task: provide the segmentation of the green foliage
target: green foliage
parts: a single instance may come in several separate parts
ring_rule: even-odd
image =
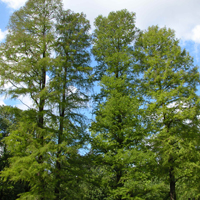
[[[4,144],[4,139],[8,136],[11,130],[15,129],[18,122],[19,122],[20,118],[22,115],[22,111],[16,108],[13,108],[9,106],[1,106],[0,109],[0,122],[1,138],[0,149],[1,147],[0,158],[0,171],[2,171],[7,167],[9,167],[9,160],[12,156],[5,143]],[[28,184],[26,182],[22,182],[18,181],[19,182],[12,182],[9,178],[7,181],[3,181],[1,177],[0,184],[0,198],[3,200],[8,200],[6,199],[15,200],[18,196],[18,194],[29,190]]]
[[[194,65],[191,56],[181,48],[173,30],[155,26],[149,27],[145,32],[140,32],[135,25],[135,14],[124,10],[109,13],[108,17],[98,16],[95,20],[95,28],[92,37],[89,32],[90,24],[83,13],[75,13],[69,10],[63,10],[61,0],[29,0],[26,4],[12,15],[8,26],[9,32],[4,43],[0,44],[0,92],[14,99],[18,99],[23,96],[29,96],[32,101],[32,106],[25,111],[7,106],[0,107],[0,128],[1,132],[0,143],[0,168],[1,172],[0,193],[0,199],[24,199],[45,200],[52,199],[119,200],[123,199],[146,200],[185,199],[193,197],[199,197],[199,157],[199,98],[196,93],[200,81],[198,70]],[[91,136],[88,132],[89,122],[83,112],[88,106],[91,87],[94,80],[98,81],[101,88],[100,94],[94,95],[94,109],[95,119],[90,126]],[[90,44],[94,45],[91,50],[97,63],[95,68],[90,67]],[[90,149],[87,153],[83,154],[80,149]]]
[[[75,177],[80,173],[81,169],[76,160],[80,158],[79,149],[84,145],[88,135],[86,134],[84,116],[77,111],[81,108],[86,107],[89,98],[86,92],[91,82],[89,78],[91,70],[89,66],[90,58],[88,51],[90,44],[90,37],[88,33],[90,26],[88,21],[83,14],[77,14],[70,11],[63,11],[59,0],[39,0],[41,1],[29,0],[26,5],[12,15],[9,26],[9,34],[7,35],[6,42],[1,45],[1,81],[2,91],[14,98],[21,96],[29,95],[33,102],[33,108],[25,112],[16,126],[5,140],[8,149],[12,156],[9,160],[10,164],[0,175],[5,179],[10,178],[13,182],[24,181],[28,182],[31,189],[29,192],[21,194],[20,199],[61,199],[69,197],[70,192],[72,199],[76,194],[75,189],[77,185]],[[54,59],[52,56],[52,51],[57,55]],[[4,90],[8,83],[9,88]],[[49,81],[46,79],[50,76]]]
[[[126,10],[116,12],[110,13],[108,17],[99,16],[95,22],[96,28],[94,32],[94,45],[92,51],[98,63],[97,72],[101,78],[100,86],[102,86],[101,95],[105,97],[98,105],[98,109],[96,112],[96,120],[91,124],[92,138],[92,150],[97,156],[96,162],[101,166],[104,175],[101,180],[101,187],[107,187],[107,196],[103,199],[145,199],[145,195],[153,190],[147,187],[150,174],[142,171],[152,158],[150,151],[144,153],[143,148],[142,140],[147,136],[145,132],[145,123],[143,119],[142,109],[140,109],[142,104],[140,93],[136,94],[134,83],[134,77],[133,70],[134,65],[133,48],[131,44],[136,37],[136,30],[134,20],[134,14],[130,13]],[[104,72],[105,76],[101,76]]]
[[[58,199],[66,198],[69,199],[78,199],[77,194],[78,187],[76,177],[82,175],[81,170],[80,162],[78,161],[80,157],[78,153],[78,149],[82,148],[88,140],[89,135],[87,134],[85,122],[86,117],[80,113],[80,109],[86,108],[89,100],[88,94],[88,90],[91,84],[90,76],[92,69],[89,65],[90,61],[89,49],[90,45],[90,39],[89,31],[90,25],[84,14],[73,13],[69,10],[63,11],[59,14],[56,29],[58,36],[55,41],[55,47],[56,57],[52,66],[50,75],[50,94],[49,103],[53,111],[52,113],[54,122],[60,125],[54,129],[55,133],[54,137],[55,137],[56,144],[54,153],[56,158],[54,173],[55,175],[54,179],[56,183],[55,190]]]
[[[93,35],[93,45],[92,52],[95,56],[95,60],[98,62],[98,66],[96,68],[96,77],[99,81],[104,73],[108,73],[112,74],[113,73],[119,73],[118,76],[128,72],[128,68],[133,65],[133,49],[132,44],[135,38],[138,31],[135,26],[135,13],[131,13],[126,10],[120,10],[122,11],[112,12],[106,17],[101,16],[101,15],[96,18],[94,23],[96,28]]]
[[[158,173],[157,177],[167,176],[166,182],[170,184],[170,199],[176,199],[175,184],[178,184],[180,179],[184,177],[191,177],[191,173],[193,169],[193,164],[194,160],[191,157],[191,152],[195,152],[196,144],[194,140],[197,136],[199,132],[198,122],[199,108],[199,102],[196,94],[197,86],[199,82],[199,74],[196,67],[193,64],[192,58],[189,55],[185,50],[181,50],[178,40],[176,39],[172,30],[164,28],[160,29],[156,26],[151,27],[145,32],[141,34],[135,45],[136,49],[136,53],[139,63],[140,71],[144,74],[141,83],[146,96],[150,101],[147,105],[147,114],[151,122],[150,132],[154,134],[149,141],[153,150],[156,154],[159,165],[157,165]]]

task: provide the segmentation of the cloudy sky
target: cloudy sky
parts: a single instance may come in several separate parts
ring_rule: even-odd
[[[127,9],[132,12],[136,12],[136,26],[143,30],[152,25],[159,25],[159,27],[166,27],[174,29],[176,33],[176,37],[180,39],[181,45],[184,48],[194,57],[195,64],[200,66],[200,4],[200,0],[63,0],[64,5],[65,9],[70,9],[76,12],[82,12],[86,14],[92,25],[95,18],[100,14],[107,16],[110,11],[115,11],[123,9]],[[0,41],[1,43],[4,39],[7,31],[6,27],[8,23],[10,15],[17,9],[18,9],[25,4],[26,0],[0,0]],[[10,104],[10,101],[0,97],[0,104]],[[19,101],[17,105],[22,107],[22,105]]]

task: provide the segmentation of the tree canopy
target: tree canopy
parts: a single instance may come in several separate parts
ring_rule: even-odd
[[[12,106],[0,106],[0,129],[1,133],[0,142],[0,199],[62,200],[67,199],[104,200],[120,200],[124,199],[147,200],[181,200],[200,197],[199,168],[199,148],[200,144],[199,135],[199,98],[196,91],[200,81],[198,69],[194,64],[193,59],[186,50],[182,49],[174,31],[165,27],[152,26],[143,31],[138,29],[135,24],[135,13],[124,10],[109,13],[106,17],[99,15],[94,22],[95,29],[90,33],[90,23],[83,13],[76,13],[70,10],[64,10],[61,0],[29,0],[25,5],[12,14],[8,27],[8,33],[4,42],[0,44],[0,93],[14,99],[29,98],[31,102],[23,102],[28,106],[25,111]],[[93,92],[97,83],[101,88],[99,93]],[[95,117],[92,121],[87,118],[91,114]]]

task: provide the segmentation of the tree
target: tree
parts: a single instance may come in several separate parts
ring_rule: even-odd
[[[8,137],[10,130],[15,128],[17,123],[20,119],[22,115],[22,111],[19,109],[8,106],[0,106],[0,130],[1,134],[0,145],[1,152],[0,155],[0,171],[4,170],[5,168],[9,166],[9,162],[8,161],[11,156],[12,156],[8,150],[7,152],[7,148],[3,140],[6,137]],[[0,186],[0,199],[5,200],[7,199],[14,200],[16,199],[18,194],[29,190],[28,184],[23,182],[17,181],[19,182],[14,183],[10,181],[9,180],[5,182],[1,179]]]
[[[19,180],[27,181],[32,189],[29,192],[21,195],[20,199],[27,198],[48,199],[79,198],[83,194],[77,195],[79,183],[84,181],[79,179],[84,172],[81,162],[85,161],[80,154],[78,149],[83,148],[89,136],[86,130],[85,117],[80,110],[87,107],[89,99],[88,91],[92,81],[90,77],[92,69],[89,65],[90,61],[90,57],[89,50],[91,37],[89,33],[90,25],[84,14],[73,13],[70,10],[64,11],[59,0],[29,0],[25,6],[13,14],[10,21],[10,31],[5,43],[1,45],[1,69],[3,76],[1,78],[2,91],[14,98],[21,96],[29,95],[33,102],[33,107],[25,112],[17,126],[5,140],[13,156],[10,160],[11,166],[2,172],[2,177],[10,177],[15,182]],[[7,90],[6,84],[11,85]]]
[[[169,194],[171,200],[176,200],[176,184],[182,178],[190,177],[192,170],[190,166],[192,166],[191,152],[195,153],[195,144],[194,140],[199,132],[198,127],[199,102],[196,93],[199,82],[199,74],[190,55],[179,46],[179,42],[176,38],[173,30],[165,28],[159,28],[156,26],[148,27],[148,30],[141,34],[135,45],[139,70],[143,75],[141,81],[141,87],[145,93],[146,99],[150,100],[146,103],[147,109],[147,115],[151,121],[150,130],[152,137],[149,141],[153,150],[157,156],[158,168],[158,178],[165,174],[170,190]]]
[[[54,35],[55,27],[54,23],[56,18],[57,13],[61,8],[61,4],[60,0],[29,0],[24,7],[17,11],[11,16],[9,26],[8,25],[9,32],[6,38],[6,42],[1,44],[0,49],[0,56],[1,92],[4,92],[12,98],[16,98],[27,95],[32,99],[34,106],[34,110],[27,111],[18,125],[18,128],[11,133],[5,140],[10,152],[15,155],[10,160],[11,163],[9,168],[2,172],[2,176],[7,177],[11,177],[12,182],[20,180],[27,181],[31,187],[30,192],[21,196],[21,198],[26,198],[27,194],[29,198],[48,199],[52,190],[50,184],[51,175],[48,174],[51,168],[51,161],[49,153],[51,142],[50,143],[51,133],[46,129],[45,114],[45,107],[48,94],[47,85],[47,73],[51,64],[52,47],[54,43]],[[10,86],[8,89],[5,85]]]
[[[144,155],[142,141],[147,135],[145,133],[145,124],[140,106],[142,105],[141,94],[137,93],[135,86],[136,75],[134,72],[134,54],[133,43],[136,38],[138,32],[135,26],[135,13],[130,13],[126,10],[120,10],[122,11],[112,12],[106,17],[100,16],[96,18],[95,23],[96,28],[93,37],[93,47],[92,51],[98,64],[96,68],[97,80],[100,79],[101,91],[99,97],[99,102],[95,113],[97,117],[91,126],[92,138],[92,151],[96,156],[97,168],[103,176],[99,186],[102,188],[107,188],[105,199],[126,199],[139,198],[143,197],[153,189],[148,189],[147,178],[149,174],[143,171],[149,162],[148,151]],[[142,120],[144,124],[142,125]]]
[[[90,63],[90,57],[89,50],[91,37],[89,33],[90,25],[84,14],[74,13],[68,9],[67,11],[63,11],[59,14],[56,29],[57,36],[55,44],[55,49],[56,57],[52,66],[50,76],[50,92],[49,103],[53,107],[54,113],[53,119],[55,120],[58,125],[57,129],[55,130],[56,150],[56,156],[55,177],[56,181],[55,194],[57,195],[57,199],[68,198],[72,199],[77,198],[77,193],[73,193],[74,189],[79,187],[77,184],[77,177],[81,176],[80,164],[79,160],[80,158],[79,149],[83,147],[89,136],[86,131],[85,116],[81,114],[80,109],[86,108],[89,100],[88,90],[92,83],[90,76],[92,69],[89,65]],[[66,186],[69,191],[66,191]]]

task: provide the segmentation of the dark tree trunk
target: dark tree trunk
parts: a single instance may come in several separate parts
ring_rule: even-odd
[[[176,196],[175,185],[176,183],[174,173],[174,168],[172,167],[170,167],[169,171],[170,185],[170,200],[176,200]]]
[[[60,117],[59,121],[60,125],[59,125],[58,142],[58,147],[61,143],[62,145],[63,139],[64,121],[65,113],[66,105],[65,107],[66,97],[66,92],[67,86],[66,88],[67,71],[67,67],[65,67],[65,71],[64,76],[65,77],[64,82],[62,88],[62,100],[60,105],[59,106]],[[61,164],[59,160],[59,159],[61,155],[61,151],[60,147],[57,153],[56,170],[56,183],[55,190],[56,200],[60,200],[61,198],[61,194],[60,187],[61,181],[60,172],[62,169]]]

